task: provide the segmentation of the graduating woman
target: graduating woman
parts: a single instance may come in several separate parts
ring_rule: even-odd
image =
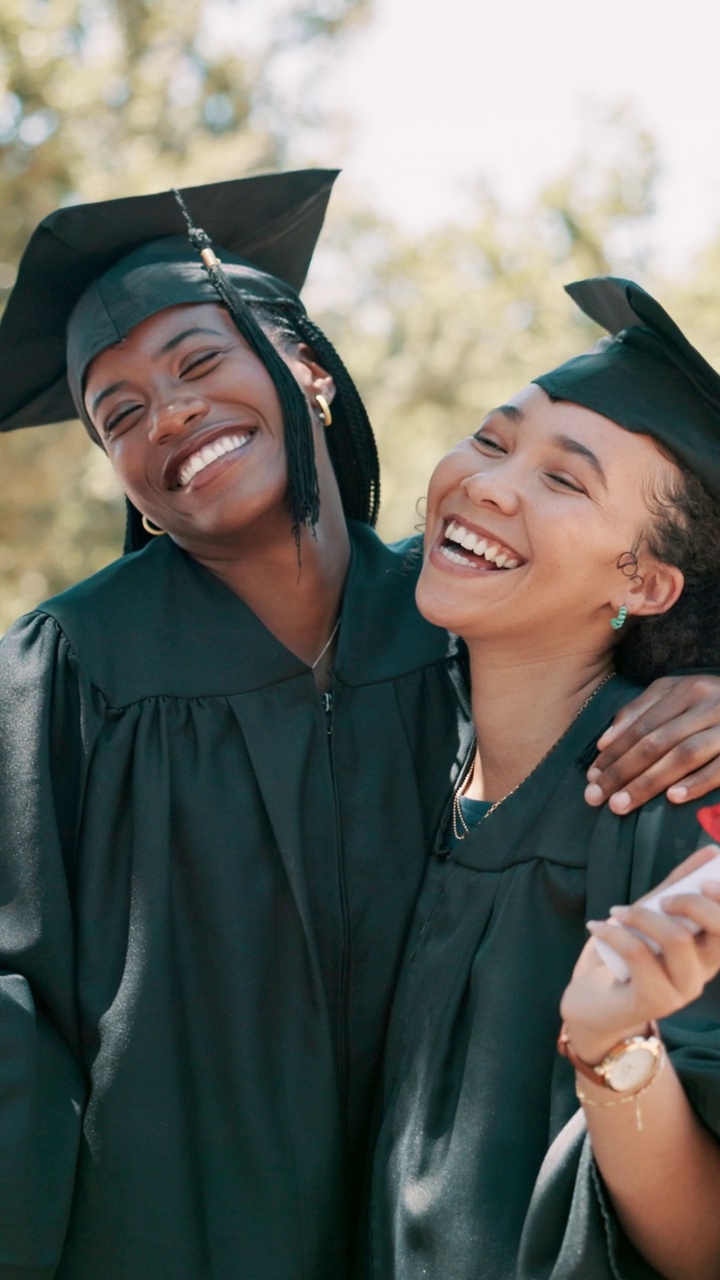
[[[569,287],[573,298],[613,336],[541,378],[489,414],[477,432],[440,462],[430,484],[424,563],[416,594],[422,614],[465,638],[470,658],[475,739],[460,769],[417,908],[390,1024],[382,1125],[374,1165],[367,1274],[378,1280],[715,1280],[720,1271],[720,884],[717,873],[695,894],[669,894],[659,914],[636,901],[659,883],[703,866],[707,841],[692,804],[678,809],[661,796],[625,817],[583,803],[584,771],[606,726],[634,688],[631,679],[702,661],[717,638],[720,603],[720,379],[650,295],[629,282],[602,278]],[[603,963],[594,940],[609,945],[625,965]]]
[[[457,642],[415,613],[415,572],[403,550],[385,549],[372,531],[378,500],[377,456],[366,413],[339,356],[309,319],[298,297],[335,175],[314,172],[257,178],[190,190],[183,207],[170,193],[61,210],[40,224],[28,247],[0,328],[0,428],[13,429],[79,415],[105,450],[132,504],[127,545],[140,549],[19,621],[0,646],[0,904],[0,1278],[107,1280],[339,1280],[349,1265],[373,1092],[401,945],[458,748],[464,678]],[[695,735],[700,790],[716,775],[717,719],[703,683],[645,694],[648,723],[676,710],[665,744]],[[671,753],[646,785],[664,787],[683,773]],[[631,728],[615,776],[618,787],[635,774]],[[211,233],[222,263],[193,219]]]

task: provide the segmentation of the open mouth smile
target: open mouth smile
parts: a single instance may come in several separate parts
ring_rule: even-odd
[[[201,446],[187,457],[179,467],[172,487],[179,489],[187,487],[194,478],[219,459],[229,454],[234,453],[245,447],[255,434],[254,430],[240,433],[227,433]]]
[[[443,538],[438,545],[438,550],[441,555],[452,563],[485,571],[512,570],[525,563],[524,559],[515,551],[490,535],[483,534],[468,528],[453,518],[447,525]]]

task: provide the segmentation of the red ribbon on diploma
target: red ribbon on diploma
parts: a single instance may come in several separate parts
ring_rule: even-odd
[[[720,804],[717,805],[707,806],[698,810],[696,815],[699,822],[704,831],[709,835],[714,842],[720,843]]]

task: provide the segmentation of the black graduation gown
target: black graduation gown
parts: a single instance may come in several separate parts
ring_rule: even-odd
[[[692,806],[672,807],[661,796],[626,818],[588,807],[583,800],[584,776],[598,736],[637,689],[617,678],[600,691],[545,762],[447,857],[436,854],[427,871],[401,972],[388,1035],[383,1124],[375,1156],[366,1275],[379,1280],[622,1280],[657,1276],[623,1236],[594,1165],[583,1117],[575,1097],[573,1068],[556,1052],[560,998],[586,939],[585,920],[605,918],[611,905],[630,902],[659,882],[682,859],[706,841]],[[660,1026],[692,1105],[711,1129],[720,1136],[720,983],[716,978],[699,1001]]]
[[[335,667],[332,717],[326,715],[309,669],[279,643],[241,601],[164,537],[19,620],[0,647],[0,1279],[129,1280],[335,1280],[345,1275],[372,1097],[399,954],[456,753],[462,668],[446,635],[419,619],[413,604],[415,571],[403,550],[387,550],[368,528],[356,524]]]

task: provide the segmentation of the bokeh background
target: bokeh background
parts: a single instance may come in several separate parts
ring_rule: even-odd
[[[305,294],[309,309],[340,349],[361,388],[379,437],[383,470],[382,534],[392,539],[411,530],[433,460],[476,425],[486,408],[595,337],[561,292],[564,281],[599,272],[632,275],[658,294],[710,360],[720,367],[720,7],[715,0],[607,0],[593,6],[558,0],[304,0],[2,0],[0,7],[0,306],[11,288],[22,247],[36,222],[59,204],[138,193],[278,168],[336,165],[344,168]],[[0,628],[42,599],[116,558],[121,540],[123,505],[107,461],[77,423],[0,436]]]

